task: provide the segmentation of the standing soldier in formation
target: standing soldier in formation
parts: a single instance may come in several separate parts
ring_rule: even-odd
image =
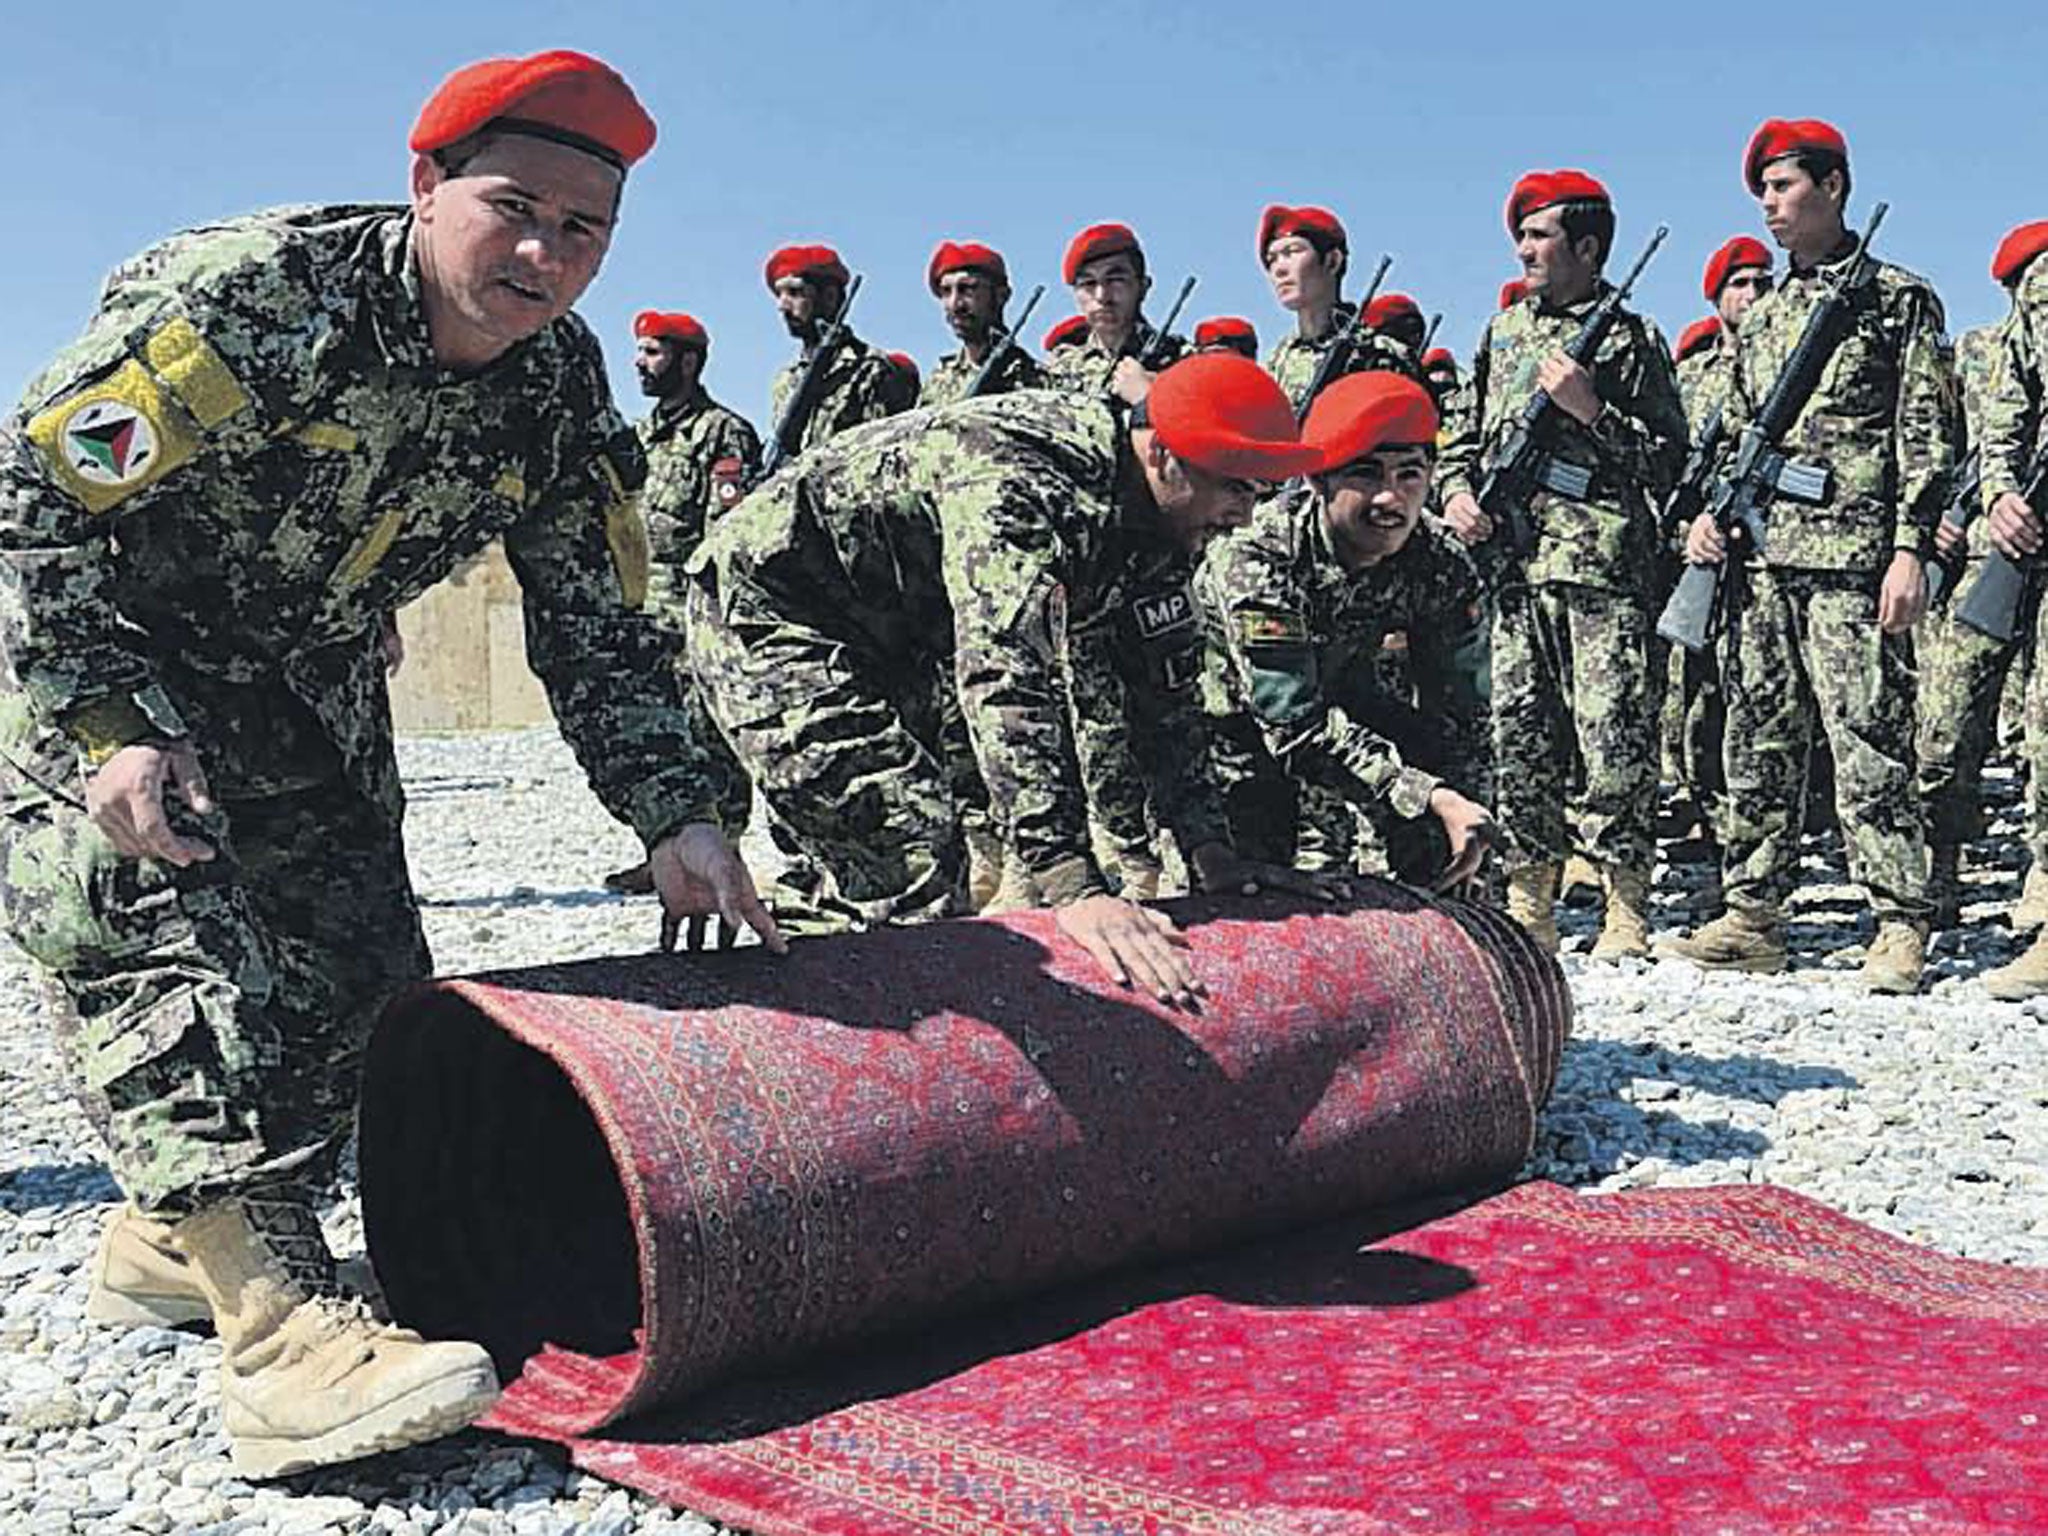
[[[1776,971],[1787,965],[1784,907],[1796,884],[1805,787],[1814,732],[1823,729],[1834,752],[1838,809],[1852,876],[1869,891],[1878,927],[1858,977],[1872,991],[1913,992],[1920,984],[1932,905],[1913,744],[1915,703],[1909,631],[1925,607],[1923,564],[1953,464],[1954,380],[1939,300],[1923,278],[1878,261],[1850,297],[1851,315],[1826,369],[1782,438],[1786,456],[1827,472],[1827,497],[1817,506],[1779,497],[1771,506],[1767,548],[1747,553],[1740,600],[1726,605],[1721,660],[1725,698],[1723,854],[1724,914],[1668,950],[1710,968]],[[1851,177],[1845,139],[1823,122],[1770,120],[1754,134],[1743,160],[1744,179],[1789,261],[1784,279],[1746,312],[1724,418],[1733,441],[1767,398],[1799,341],[1809,313],[1832,292],[1860,243],[1844,222]],[[1689,533],[1687,558],[1702,565],[1724,561],[1728,546],[1711,513],[1702,513]]]
[[[1377,338],[1390,346],[1392,367],[1389,371],[1397,371],[1419,380],[1422,375],[1422,351],[1429,329],[1428,322],[1415,300],[1404,292],[1378,294],[1366,308],[1366,325]]]
[[[1253,361],[1258,361],[1257,333],[1250,320],[1235,316],[1218,316],[1201,321],[1193,334],[1196,351],[1230,350]]]
[[[2001,333],[1978,427],[1982,474],[1981,496],[1992,541],[2009,557],[2023,562],[2032,573],[2032,623],[2025,705],[2028,790],[2026,825],[2031,861],[2025,898],[2048,903],[2048,803],[2048,681],[2041,664],[2048,603],[2041,600],[2040,567],[2046,505],[2025,499],[2029,466],[2048,445],[2048,258],[2048,221],[2017,228],[2000,249],[1997,271],[2012,288],[2013,310]],[[2048,993],[2048,927],[2017,960],[1984,976],[1992,996],[2014,1000]],[[2015,912],[2014,927],[2021,927],[2022,913]]]
[[[379,619],[501,536],[524,593],[531,660],[597,796],[643,837],[670,918],[716,912],[782,943],[717,822],[722,775],[689,730],[665,647],[628,588],[643,454],[610,398],[598,342],[571,310],[605,256],[628,167],[650,149],[656,130],[622,78],[594,58],[562,50],[461,69],[430,98],[411,133],[410,208],[306,207],[254,215],[176,235],[115,270],[89,330],[36,380],[0,440],[0,795],[0,899],[9,933],[52,984],[66,1064],[126,1196],[95,1261],[94,1315],[166,1322],[211,1319],[222,1343],[222,1418],[242,1474],[268,1478],[426,1440],[471,1421],[496,1395],[487,1352],[377,1324],[341,1295],[314,1204],[353,1119],[361,1048],[382,1001],[431,969],[400,834],[403,803],[376,631]]]
[[[983,243],[941,241],[928,262],[926,284],[940,305],[948,327],[961,343],[960,349],[943,357],[924,383],[918,402],[921,406],[943,405],[964,398],[993,350],[1010,335],[1004,313],[1012,292],[1003,255]],[[1043,386],[1045,371],[1022,345],[1010,346],[981,390],[984,396]]]
[[[2001,700],[2013,667],[2030,649],[2023,637],[2004,643],[1958,621],[1951,603],[1931,617],[1919,640],[1920,694],[1917,777],[1926,806],[1930,861],[1930,892],[1936,904],[1936,925],[1953,926],[1959,919],[1961,844],[1983,835],[1982,770],[1996,739]],[[1965,333],[1957,343],[1956,364],[1964,427],[1960,453],[1982,448],[1986,405],[1998,362],[2003,324],[1990,324]],[[2025,273],[2048,244],[2048,221],[2011,230],[1994,254],[1991,275],[2003,286],[2014,309]],[[1979,517],[1960,535],[1945,517],[1937,526],[1937,547],[1959,567],[1953,587],[1969,585],[1992,547],[1987,519]],[[2031,869],[2015,927],[2039,928],[2048,904],[2048,873]],[[2030,814],[2025,834],[2030,848],[2042,847],[2041,828]],[[2029,794],[2030,812],[2039,797]]]
[[[1089,333],[1087,316],[1077,313],[1052,324],[1042,337],[1041,350],[1048,355],[1061,350],[1080,346],[1087,340]]]
[[[1085,339],[1070,347],[1050,347],[1046,370],[1049,387],[1089,396],[1115,394],[1130,404],[1142,399],[1154,373],[1190,352],[1186,339],[1174,333],[1161,336],[1143,315],[1143,303],[1152,286],[1144,253],[1133,230],[1121,223],[1091,225],[1072,238],[1063,257],[1062,276],[1073,292],[1077,308],[1088,329]]]
[[[1257,233],[1257,254],[1279,304],[1294,316],[1295,330],[1275,343],[1264,364],[1302,414],[1307,404],[1307,394],[1330,347],[1337,345],[1356,315],[1356,306],[1341,297],[1342,282],[1349,265],[1348,239],[1344,226],[1330,210],[1312,206],[1293,207],[1275,204],[1263,211]],[[1354,341],[1341,373],[1381,370],[1414,373],[1414,366],[1392,339],[1365,326]]]
[[[850,274],[836,252],[825,245],[794,245],[775,250],[766,263],[764,276],[788,333],[800,343],[800,355],[778,372],[771,384],[772,429],[788,434],[785,451],[794,454],[823,443],[847,428],[906,410],[916,401],[917,387],[887,355],[848,330],[826,362],[823,378],[812,386],[811,402],[801,421],[784,424],[791,398],[817,348],[844,308]]]
[[[1276,876],[1233,855],[1208,773],[1198,689],[1201,635],[1192,604],[1149,606],[1166,570],[1181,574],[1212,534],[1243,523],[1260,488],[1311,467],[1283,396],[1258,367],[1231,356],[1200,356],[1163,372],[1140,410],[1128,415],[1104,396],[1025,391],[870,426],[810,455],[754,493],[700,549],[689,598],[691,651],[712,708],[774,809],[827,877],[808,918],[840,926],[952,916],[964,907],[965,867],[956,806],[937,755],[927,679],[934,665],[950,666],[990,798],[1016,856],[1066,929],[1111,971],[1167,999],[1186,1000],[1194,984],[1167,919],[1114,896],[1094,852],[1059,665],[1069,633],[1133,603],[1135,643],[1117,657],[1133,711],[1151,723],[1132,737],[1162,748],[1146,765],[1159,816],[1174,831],[1198,887],[1225,890]]]
[[[1656,740],[1647,644],[1662,558],[1657,515],[1677,476],[1687,437],[1668,347],[1650,320],[1624,310],[1589,367],[1572,361],[1562,350],[1610,290],[1601,274],[1614,237],[1614,211],[1605,187],[1581,171],[1525,175],[1507,200],[1506,220],[1527,274],[1527,296],[1487,322],[1467,383],[1456,398],[1441,476],[1447,522],[1472,546],[1500,537],[1477,498],[1491,449],[1539,388],[1548,394],[1560,419],[1551,453],[1592,473],[1583,503],[1539,489],[1529,507],[1536,540],[1525,556],[1495,546],[1481,557],[1503,568],[1493,639],[1497,810],[1511,846],[1510,911],[1544,943],[1557,947],[1554,906],[1573,833],[1600,869],[1607,903],[1595,957],[1646,954],[1656,784]]]
[[[1264,860],[1294,863],[1303,821],[1317,820],[1316,848],[1341,857],[1352,850],[1354,817],[1364,815],[1394,877],[1440,890],[1476,874],[1493,827],[1485,805],[1493,796],[1484,595],[1477,570],[1458,540],[1424,520],[1439,416],[1425,387],[1398,375],[1376,372],[1345,377],[1317,396],[1303,436],[1325,464],[1304,486],[1262,504],[1248,528],[1219,542],[1205,560],[1198,581],[1211,647],[1220,759],[1229,764],[1228,804],[1233,845]],[[1378,687],[1374,662],[1385,636],[1406,630],[1413,702]]]
[[[1459,374],[1455,356],[1447,347],[1435,347],[1425,354],[1422,360],[1423,382],[1429,387],[1441,412],[1459,386]]]

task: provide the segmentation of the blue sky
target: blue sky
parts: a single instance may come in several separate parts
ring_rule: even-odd
[[[514,1],[315,6],[114,3],[18,9],[0,51],[0,153],[15,173],[0,373],[9,395],[82,326],[107,267],[172,228],[280,202],[396,199],[404,189],[406,132],[420,103],[448,70],[475,58],[569,45],[605,56],[628,74],[661,125],[661,143],[633,178],[613,254],[581,308],[603,338],[625,409],[642,409],[628,368],[630,315],[641,307],[691,309],[713,329],[712,390],[759,421],[770,374],[791,352],[760,279],[765,253],[786,240],[829,240],[866,277],[856,328],[926,362],[951,345],[921,277],[938,238],[985,238],[1006,252],[1020,299],[1035,281],[1053,284],[1030,331],[1072,310],[1056,268],[1067,236],[1086,223],[1117,217],[1139,229],[1160,283],[1154,317],[1186,272],[1201,278],[1188,315],[1245,314],[1268,342],[1283,326],[1252,253],[1257,214],[1268,201],[1325,203],[1347,221],[1361,278],[1381,248],[1397,257],[1390,284],[1447,313],[1442,337],[1464,356],[1513,262],[1499,212],[1512,179],[1528,167],[1583,166],[1609,183],[1620,211],[1619,265],[1661,220],[1673,236],[1638,293],[1669,334],[1705,310],[1697,282],[1706,253],[1730,233],[1762,230],[1738,176],[1742,145],[1764,116],[1827,116],[1850,137],[1859,218],[1880,197],[1894,205],[1880,248],[1936,281],[1955,331],[2003,313],[1987,259],[2007,227],[2048,213],[2041,61],[2048,56],[2048,5],[1753,7],[1716,10],[1581,3],[1551,13],[1487,5],[1175,4],[1064,0],[1025,6],[834,3],[555,5]]]

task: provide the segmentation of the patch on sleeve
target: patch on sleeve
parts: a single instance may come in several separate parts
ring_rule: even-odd
[[[1270,610],[1249,609],[1240,611],[1237,616],[1240,639],[1246,646],[1307,644],[1310,637],[1305,619],[1300,614]]]
[[[599,453],[596,461],[609,494],[605,517],[605,535],[626,607],[639,610],[645,604],[652,560],[650,536],[639,504],[638,487],[645,474],[635,474],[632,462],[621,467],[609,451]]]
[[[46,408],[28,423],[27,432],[62,487],[92,513],[103,513],[160,479],[196,455],[200,439],[189,417],[168,399],[162,386],[132,357],[108,375]]]

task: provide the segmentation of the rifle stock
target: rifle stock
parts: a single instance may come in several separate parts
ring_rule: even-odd
[[[1956,618],[1961,622],[1998,641],[2008,644],[2018,638],[2021,612],[2040,562],[2038,556],[2019,563],[1994,546],[1968,590],[1957,599]],[[2048,443],[2043,443],[2032,460],[2019,496],[2038,516],[2048,499]]]
[[[1981,511],[1981,452],[1973,448],[1956,471],[1955,488],[1942,520],[1960,535],[1965,535]],[[1937,610],[1953,594],[1955,585],[1967,562],[1967,544],[1959,543],[1955,553],[1945,556],[1937,553],[1927,566],[1928,606],[1930,611]]]

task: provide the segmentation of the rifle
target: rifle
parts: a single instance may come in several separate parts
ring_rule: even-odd
[[[1191,274],[1184,281],[1163,325],[1157,328],[1138,356],[1139,364],[1149,371],[1156,371],[1165,363],[1164,352],[1172,327],[1197,284],[1197,278]]]
[[[1365,319],[1366,311],[1377,293],[1391,265],[1391,254],[1383,254],[1363,295],[1357,303],[1351,318],[1333,339],[1302,393],[1293,403],[1297,423],[1304,420],[1315,399],[1332,379],[1341,376],[1360,338],[1367,328]]]
[[[815,345],[774,426],[761,465],[760,478],[764,480],[797,450],[804,429],[817,403],[816,398],[829,364],[849,333],[848,316],[864,279],[856,273],[847,288],[839,310]]]
[[[2038,563],[2038,557],[2017,563],[1994,545],[1968,592],[1958,602],[1956,619],[1994,639],[2008,643],[2017,638],[2019,614]],[[2048,443],[2042,443],[2031,460],[2019,495],[2036,514],[2048,506]]]
[[[1009,354],[1018,348],[1017,335],[1027,323],[1046,290],[1042,283],[1035,287],[1015,325],[1003,331],[995,342],[961,398],[972,399],[981,395]]]
[[[1973,448],[1955,470],[1951,483],[1951,496],[1942,521],[1961,535],[1965,535],[1981,510],[1981,451]],[[1953,594],[1955,582],[1962,573],[1968,557],[1967,544],[1960,542],[1952,555],[1935,554],[1927,568],[1928,596],[1928,611],[1935,611]]]
[[[1418,357],[1426,356],[1429,351],[1443,319],[1443,312],[1437,312],[1429,321],[1421,346],[1418,352]]]
[[[1548,393],[1540,388],[1534,391],[1499,443],[1476,496],[1481,509],[1504,531],[1507,549],[1515,556],[1526,555],[1535,545],[1535,530],[1528,513],[1528,502],[1539,489],[1579,502],[1590,493],[1593,470],[1561,460],[1549,449],[1561,413]],[[1590,364],[1618,319],[1620,310],[1640,275],[1668,235],[1668,226],[1659,225],[1621,284],[1600,299],[1563,350],[1566,356],[1583,367]]]
[[[1725,535],[1732,538],[1738,529],[1758,555],[1764,552],[1767,508],[1779,496],[1809,505],[1824,505],[1833,492],[1831,469],[1786,458],[1778,446],[1807,402],[1832,354],[1855,292],[1870,279],[1870,248],[1889,207],[1879,202],[1853,256],[1826,297],[1814,306],[1793,352],[1777,376],[1757,417],[1744,428],[1727,471],[1714,485],[1709,508]],[[1725,572],[1735,556],[1733,548],[1719,565],[1688,565],[1659,619],[1657,633],[1695,653],[1706,646]]]

